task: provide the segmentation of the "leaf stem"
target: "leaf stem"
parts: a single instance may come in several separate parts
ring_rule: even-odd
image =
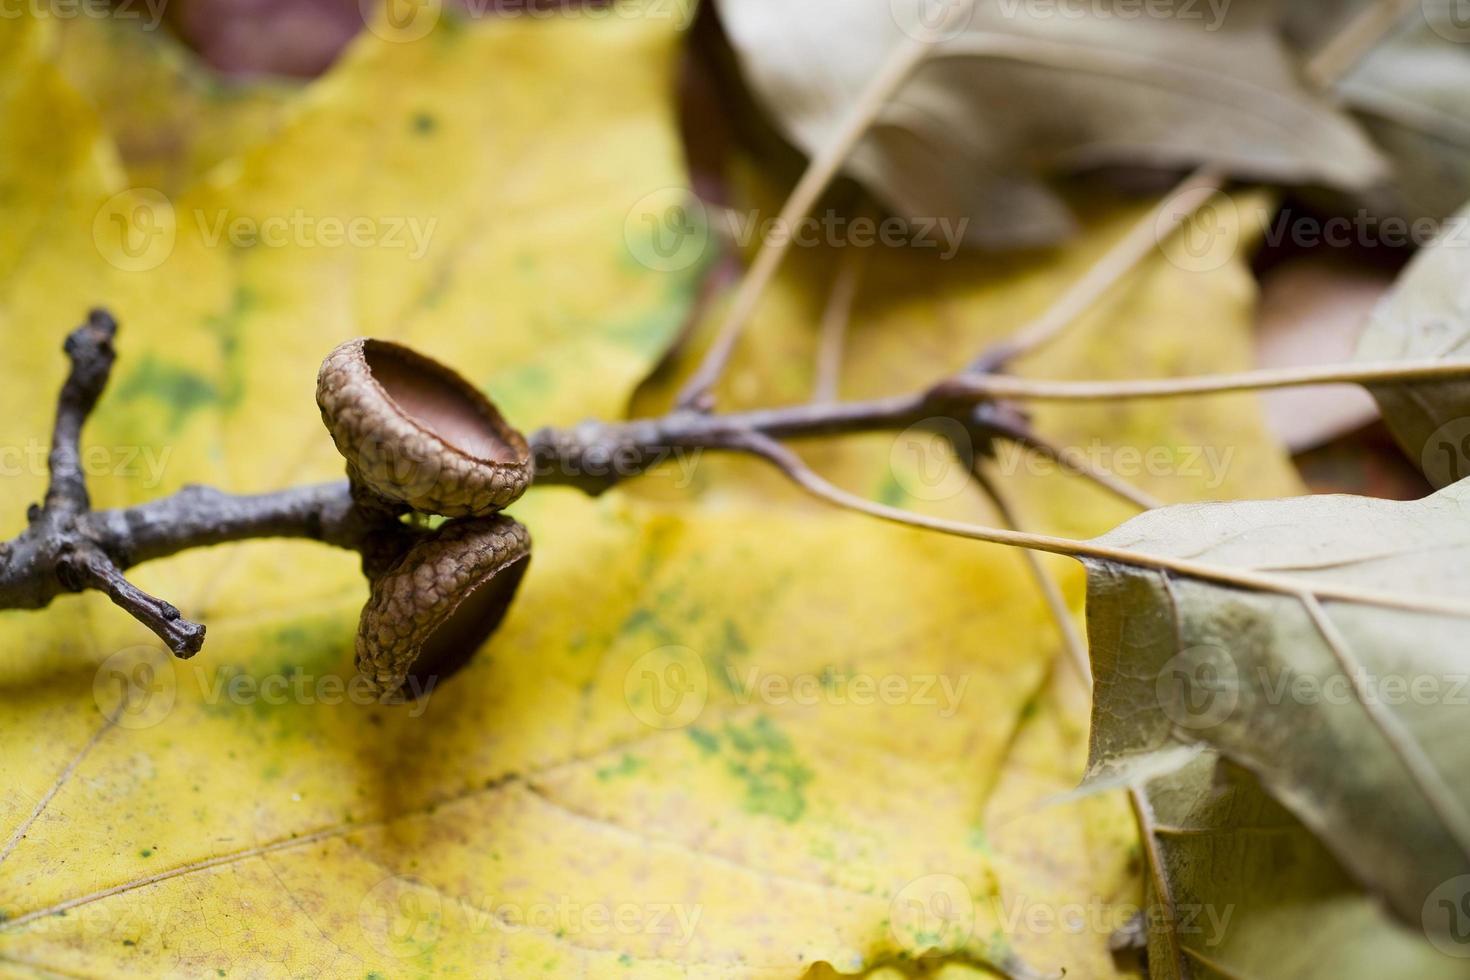
[[[846,342],[866,249],[853,248],[844,250],[839,259],[830,294],[820,325],[812,395],[812,402],[820,404],[830,403],[837,400]]]
[[[1269,592],[1294,598],[1306,593],[1322,599],[1470,618],[1470,601],[1402,594],[1245,569],[1239,569],[1164,555],[1155,555],[1099,543],[972,524],[920,514],[883,505],[843,490],[812,471],[792,450],[762,435],[751,433],[740,448],[772,463],[797,485],[817,497],[847,509],[890,522],[992,543],[1069,556],[1078,560],[1110,563],[1167,572],[1228,586]]]
[[[1233,373],[1187,377],[1109,381],[1040,380],[992,374],[964,374],[940,383],[935,391],[949,397],[979,400],[1006,399],[1050,401],[1095,401],[1148,398],[1169,398],[1305,386],[1349,383],[1386,385],[1416,381],[1455,380],[1470,377],[1470,360],[1423,360],[1395,362],[1309,366],[1265,369]]]
[[[1189,220],[1200,206],[1224,186],[1227,175],[1208,165],[1199,169],[1185,179],[1130,229],[1038,316],[1009,337],[986,350],[971,364],[970,371],[977,373],[996,372],[1013,361],[1033,354],[1060,336],[1175,231]]]
[[[782,207],[777,220],[780,227],[791,228],[812,209],[888,101],[932,51],[937,40],[950,25],[969,15],[973,0],[962,0],[951,5],[943,22],[930,34],[906,39],[892,51],[842,121],[832,137],[812,159]],[[677,408],[707,411],[713,407],[711,390],[723,373],[744,330],[791,245],[794,236],[782,235],[764,239],[748,272],[737,289],[728,312],[709,350],[676,399]]]
[[[1040,556],[1034,550],[1022,549],[1022,555],[1060,634],[1064,650],[1086,689],[1090,692],[1093,682],[1087,646],[1077,629],[1060,588],[1042,563]],[[977,459],[972,468],[972,475],[979,487],[995,506],[1004,527],[1013,530],[1022,530],[1019,518],[1007,494],[985,471],[981,462]]]

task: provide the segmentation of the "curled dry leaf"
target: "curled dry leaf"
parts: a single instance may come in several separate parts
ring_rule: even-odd
[[[1180,4],[1169,16],[1121,17],[1108,10],[1065,16],[1025,3],[976,3],[966,28],[939,42],[898,95],[885,106],[849,162],[849,172],[895,212],[916,219],[967,220],[966,240],[973,245],[1022,246],[1052,243],[1072,231],[1072,218],[1046,178],[1101,166],[1189,167],[1209,162],[1238,175],[1284,182],[1320,182],[1363,189],[1384,175],[1379,156],[1352,121],[1303,87],[1273,24],[1276,3],[1255,0],[1208,10],[1204,4]],[[752,87],[788,134],[810,154],[826,144],[891,52],[923,30],[903,16],[923,4],[854,3],[832,0],[791,5],[773,0],[722,0],[718,9]]]
[[[504,420],[494,405],[471,384],[449,368],[402,345],[376,340],[357,339],[340,345],[324,360],[318,378],[317,399],[324,421],[340,452],[348,461],[350,474],[386,499],[424,512],[454,517],[487,515],[499,511],[521,496],[530,483],[532,472],[530,449],[524,437]]]
[[[1443,219],[1470,197],[1470,102],[1464,95],[1470,83],[1470,60],[1464,47],[1470,35],[1452,0],[1428,0],[1401,18],[1396,30],[1353,65],[1333,90],[1357,118],[1392,166],[1394,180],[1360,198],[1379,217]],[[1287,26],[1289,37],[1310,50],[1378,0],[1298,0],[1290,6]]]
[[[1158,874],[1148,876],[1147,912],[1142,923],[1148,950],[1149,976],[1155,980],[1180,980],[1188,976],[1291,977],[1300,980],[1380,980],[1387,977],[1445,980],[1467,976],[1470,961],[1449,957],[1386,916],[1380,904],[1362,893],[1325,848],[1291,814],[1263,792],[1252,776],[1207,751],[1176,771],[1150,782],[1147,788],[1152,826],[1151,852],[1159,862]]]
[[[1088,624],[1096,685],[1090,770],[1096,774],[1124,764],[1140,765],[1183,744],[1211,748],[1248,771],[1406,924],[1445,914],[1426,903],[1446,881],[1470,872],[1470,788],[1455,775],[1464,769],[1470,701],[1466,696],[1465,609],[1459,604],[1470,589],[1470,481],[1408,504],[1344,496],[1169,507],[1144,514],[1096,540],[1101,544],[1232,568],[1267,571],[1307,585],[1395,593],[1403,601],[1370,603],[1262,592],[1102,562],[1089,562]]]
[[[357,670],[386,697],[419,697],[463,666],[503,621],[528,566],[531,536],[522,525],[503,515],[449,522],[413,545],[394,566],[376,580],[360,620],[356,645]]]
[[[1359,343],[1357,358],[1364,361],[1408,360],[1441,357],[1470,358],[1470,238],[1466,235],[1470,209],[1465,209],[1449,222],[1446,234],[1414,259],[1386,300],[1378,306]],[[1375,386],[1369,388],[1382,410],[1384,419],[1405,452],[1436,486],[1446,486],[1470,475],[1470,380]]]

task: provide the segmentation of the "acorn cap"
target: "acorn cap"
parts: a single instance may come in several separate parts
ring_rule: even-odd
[[[324,421],[354,480],[391,501],[428,513],[454,517],[489,515],[509,505],[529,487],[532,474],[531,452],[523,435],[507,423],[486,396],[450,368],[400,345],[380,340],[358,339],[339,345],[323,362],[318,376],[317,399]]]
[[[464,666],[503,620],[529,563],[531,538],[524,527],[505,515],[448,522],[411,546],[389,570],[374,581],[371,595],[361,614],[356,645],[356,668],[386,700],[410,699],[424,693]]]

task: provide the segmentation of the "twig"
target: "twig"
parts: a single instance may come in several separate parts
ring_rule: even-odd
[[[1189,220],[1202,204],[1222,189],[1228,177],[1214,167],[1202,167],[1184,180],[1116,243],[1037,317],[1010,336],[983,352],[972,364],[970,370],[976,373],[998,372],[1013,361],[1034,353],[1057,337],[1085,313],[1128,273],[1157,248],[1161,242]]]
[[[59,396],[49,460],[50,482],[43,507],[47,513],[58,516],[86,511],[89,507],[89,498],[81,465],[80,440],[82,427],[96,404],[108,380],[115,358],[113,343],[116,332],[116,322],[106,311],[92,310],[86,323],[67,336],[64,348],[72,366]]]
[[[1163,910],[1165,919],[1163,924],[1176,975],[1182,977],[1190,976],[1184,962],[1183,953],[1177,930],[1177,912],[1171,888],[1165,871],[1156,833],[1156,825],[1152,807],[1147,799],[1145,789],[1136,785],[1129,785],[1128,792],[1130,805],[1133,811],[1147,859],[1147,863],[1154,886],[1155,896]]]
[[[104,592],[117,605],[150,628],[177,656],[187,659],[200,650],[205,639],[205,627],[182,618],[180,611],[172,604],[145,593],[127,580],[111,561],[98,551],[90,550],[81,555],[72,566],[85,586]]]
[[[1009,431],[1004,434],[1024,448],[1036,452],[1064,469],[1088,480],[1127,502],[1143,510],[1149,510],[1162,506],[1163,502],[1108,471],[1096,466],[1081,452],[1071,447],[1057,446],[1028,431]]]
[[[1035,552],[1023,549],[1022,555],[1054,620],[1071,663],[1086,687],[1090,690],[1092,683],[1089,656],[1085,643],[1077,630],[1060,589]],[[985,472],[981,460],[976,460],[972,467],[972,474],[977,484],[994,505],[1004,526],[1013,530],[1021,530],[1021,525],[1014,508],[1007,495]]]
[[[1080,454],[1048,445],[988,400],[996,395],[1046,397],[1122,397],[1145,394],[1189,394],[1284,384],[1348,380],[1387,382],[1465,375],[1470,364],[1416,364],[1308,369],[1149,382],[1035,382],[999,376],[959,376],[919,394],[848,403],[810,404],[723,415],[684,411],[657,418],[614,423],[590,422],[568,429],[543,429],[531,437],[537,484],[569,486],[594,495],[652,468],[677,451],[751,451],[775,463],[807,490],[834,503],[891,521],[1000,544],[1193,576],[1229,585],[1295,595],[1307,588],[1322,598],[1462,614],[1470,605],[1409,597],[1144,554],[1087,542],[940,520],[885,507],[835,488],[812,472],[777,440],[872,431],[895,431],[941,418],[957,419],[980,445],[993,438],[1006,438],[1051,457],[1139,506],[1153,506],[1154,500],[1087,464]],[[301,537],[360,552],[369,573],[417,531],[356,506],[346,481],[242,497],[203,487],[186,487],[171,496],[122,510],[89,511],[79,463],[79,438],[87,413],[97,402],[113,362],[114,321],[99,310],[67,340],[72,369],[61,391],[52,460],[56,468],[45,507],[32,507],[30,526],[11,542],[0,543],[0,608],[42,608],[63,592],[98,588],[155,632],[181,657],[199,650],[204,628],[185,619],[175,607],[136,588],[122,574],[133,565],[196,547],[260,537]]]
[[[790,449],[762,435],[749,432],[742,441],[744,450],[773,464],[802,489],[838,506],[897,524],[950,534],[955,536],[1071,557],[1076,559],[1167,572],[1222,585],[1294,597],[1309,593],[1319,599],[1470,618],[1470,601],[1402,594],[1220,565],[1072,539],[966,523],[911,512],[880,504],[839,488],[813,471]]]
[[[183,619],[176,608],[141,591],[126,580],[116,562],[94,539],[85,520],[91,504],[81,463],[80,438],[86,420],[95,407],[108,381],[116,356],[113,344],[117,328],[115,320],[104,310],[92,310],[86,322],[68,335],[64,347],[71,366],[60,393],[48,460],[50,479],[43,506],[31,508],[29,526],[17,539],[0,549],[3,571],[22,581],[12,586],[18,598],[44,604],[56,593],[94,588],[107,593],[113,601],[151,629],[180,657],[192,656],[203,644],[204,626]]]
[[[1422,0],[1381,0],[1359,12],[1339,31],[1315,52],[1306,65],[1304,73],[1309,83],[1322,90],[1327,90],[1339,81],[1410,11],[1420,7]]]
[[[812,401],[819,404],[830,403],[837,400],[842,364],[854,301],[856,296],[865,249],[852,247],[844,250],[839,260],[828,302],[821,319]]]
[[[980,356],[970,368],[976,372],[997,372],[1013,361],[1029,355],[1054,340],[1170,236],[1191,219],[1196,211],[1228,182],[1227,173],[1206,164],[1181,181],[1037,318]],[[1417,0],[1382,0],[1361,12],[1309,59],[1303,71],[1308,83],[1324,92],[1348,73],[1402,16],[1417,5]]]
[[[952,4],[943,22],[929,35],[909,38],[895,48],[853,105],[830,141],[814,156],[778,214],[778,227],[791,228],[809,213],[870,126],[880,110],[931,51],[946,29],[970,13],[971,0]],[[708,412],[713,406],[711,390],[723,373],[739,339],[790,246],[794,235],[780,235],[763,241],[706,356],[678,395],[676,408]]]
[[[944,397],[979,400],[1012,399],[1059,401],[1088,401],[1189,396],[1305,386],[1348,383],[1387,385],[1418,381],[1455,380],[1470,376],[1470,360],[1428,360],[1263,369],[1236,373],[1190,377],[1104,381],[1039,380],[990,374],[964,374],[940,383],[935,392]]]

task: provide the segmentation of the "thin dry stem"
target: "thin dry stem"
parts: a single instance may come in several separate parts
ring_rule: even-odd
[[[812,398],[814,404],[828,404],[837,400],[846,342],[866,249],[848,248],[841,255],[827,304],[821,321]]]
[[[832,138],[812,159],[779,213],[778,226],[789,228],[808,215],[888,101],[933,49],[935,42],[950,25],[969,15],[971,3],[962,2],[952,5],[945,19],[931,35],[908,38],[893,50],[852,107]],[[765,239],[733,299],[728,312],[709,351],[678,396],[677,407],[708,412],[713,406],[712,389],[723,373],[744,330],[791,245],[794,236],[784,235]]]
[[[1225,174],[1212,167],[1202,167],[1183,181],[1146,216],[1133,225],[1113,246],[1036,318],[982,354],[971,364],[971,370],[978,373],[998,371],[1013,361],[1033,354],[1057,338],[1087,312],[1170,235],[1189,221],[1200,206],[1223,187],[1227,179]]]
[[[1312,55],[1303,72],[1309,83],[1322,90],[1328,90],[1339,81],[1401,20],[1410,12],[1419,8],[1423,0],[1382,0],[1362,10]]]
[[[1163,506],[1163,502],[1112,473],[1097,466],[1083,453],[1072,447],[1058,446],[1030,432],[1017,431],[1005,434],[1022,447],[1038,453],[1061,467],[1065,471],[1082,477],[1130,504],[1144,510],[1150,510]]]
[[[1107,381],[1039,380],[990,374],[964,374],[941,383],[935,390],[947,397],[985,401],[1000,399],[1055,401],[1091,401],[1192,396],[1307,386],[1350,383],[1370,385],[1388,385],[1419,381],[1447,381],[1470,377],[1470,360],[1432,360],[1277,368],[1205,376]]]
[[[772,463],[801,488],[838,506],[894,523],[992,543],[1069,556],[1078,559],[1167,572],[1227,586],[1297,597],[1305,593],[1327,600],[1470,618],[1470,602],[1396,593],[1218,565],[1164,555],[1156,555],[1098,543],[972,524],[919,514],[880,504],[838,488],[814,472],[791,449],[753,432],[737,447]]]
[[[1470,817],[1442,774],[1398,715],[1372,690],[1362,665],[1353,654],[1346,637],[1332,620],[1317,598],[1305,591],[1300,597],[1306,612],[1331,652],[1341,672],[1351,683],[1355,696],[1373,725],[1380,733],[1466,858],[1470,858]]]
[[[1207,164],[1183,179],[1047,309],[1007,340],[981,355],[971,369],[977,371],[997,371],[1013,361],[1034,353],[1057,338],[1171,235],[1188,222],[1204,203],[1224,188],[1229,175]],[[1362,11],[1309,59],[1303,72],[1308,82],[1324,92],[1345,76],[1406,13],[1417,5],[1417,0],[1384,0]]]
[[[1037,553],[1023,548],[1022,555],[1061,636],[1068,660],[1073,666],[1086,688],[1091,690],[1092,680],[1088,650],[1072,618],[1061,590]],[[978,459],[972,467],[972,474],[977,484],[994,505],[1005,528],[1019,531],[1023,529],[1013,505],[1005,492],[985,473],[983,465]]]
[[[1156,897],[1163,910],[1165,917],[1164,928],[1177,976],[1186,977],[1190,975],[1184,961],[1184,952],[1177,934],[1177,912],[1172,892],[1163,865],[1155,829],[1155,819],[1144,789],[1136,785],[1128,787],[1128,798],[1139,828],[1140,838],[1147,856],[1147,862]]]

